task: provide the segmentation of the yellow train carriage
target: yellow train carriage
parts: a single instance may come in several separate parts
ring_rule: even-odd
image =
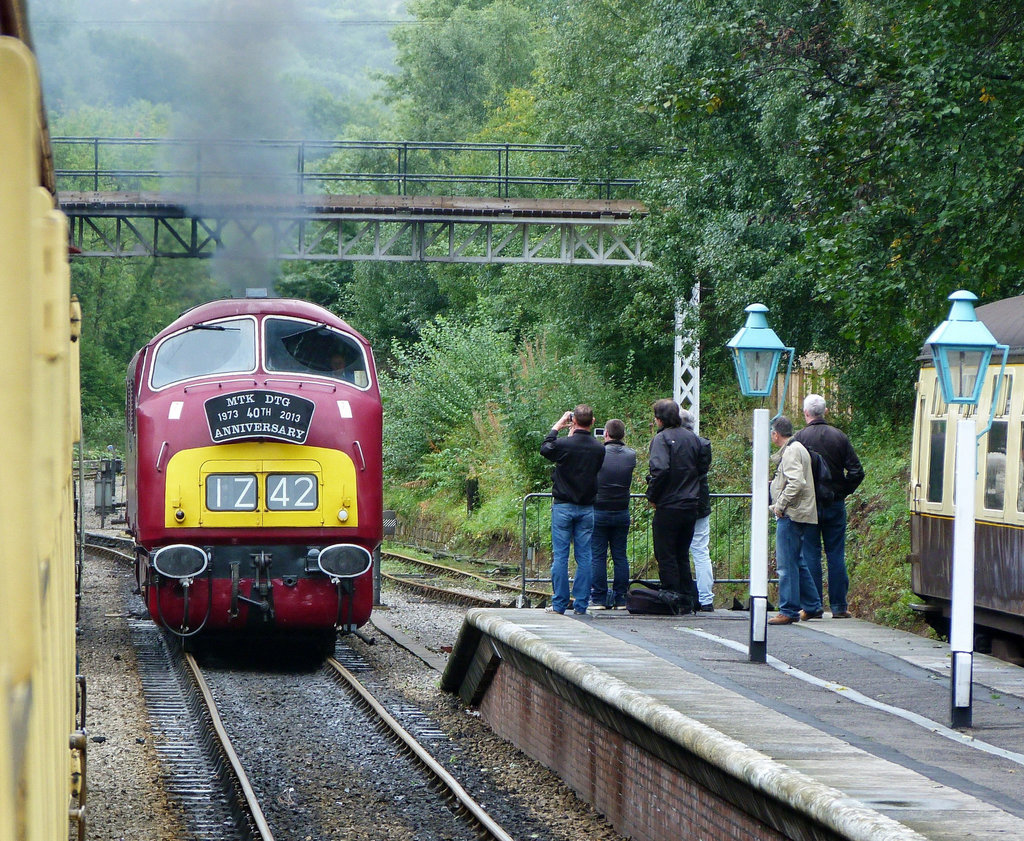
[[[0,152],[0,301],[0,391],[5,421],[0,443],[0,583],[0,841],[48,841],[67,836],[69,813],[84,831],[84,734],[76,713],[74,509],[71,452],[80,435],[77,346],[72,340],[73,305],[70,298],[66,223],[46,185],[46,146],[35,62],[23,39],[24,14],[20,4],[0,1]]]
[[[993,402],[999,366],[989,366],[978,407],[944,404],[931,359],[923,356],[917,389],[910,486],[912,588],[925,601],[921,607],[931,625],[944,635],[949,628],[954,500],[953,485],[958,419],[974,415],[980,433],[992,418],[991,428],[979,437],[975,497],[976,535],[975,548],[976,644],[982,652],[991,646],[996,654],[1012,658],[1024,657],[1024,441],[1024,296],[978,307],[977,314],[1000,343],[1010,346],[1010,356],[993,413]]]

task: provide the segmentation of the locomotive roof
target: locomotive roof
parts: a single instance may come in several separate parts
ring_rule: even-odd
[[[979,320],[990,330],[997,342],[1009,346],[1009,359],[1024,359],[1024,294],[978,306],[975,310]],[[923,362],[931,362],[931,352],[923,346],[918,359]]]
[[[155,340],[193,324],[199,324],[213,320],[238,315],[281,315],[298,317],[320,322],[348,332],[365,342],[365,338],[346,322],[323,307],[301,299],[279,298],[234,298],[213,301],[196,306],[186,311],[157,334]]]

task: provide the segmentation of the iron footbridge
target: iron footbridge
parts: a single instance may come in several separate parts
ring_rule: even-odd
[[[52,139],[59,204],[69,220],[71,253],[88,257],[209,258],[218,255],[279,260],[646,265],[636,221],[648,212],[641,202],[619,196],[637,187],[636,179],[584,178],[566,171],[583,157],[582,149],[554,145],[364,141],[224,141],[94,137]]]
[[[220,252],[230,256],[262,256],[279,260],[571,264],[594,265],[647,265],[633,220],[646,212],[640,203],[628,200],[592,199],[539,199],[438,196],[308,195],[248,197],[173,196],[140,192],[60,192],[60,208],[68,216],[71,253],[88,257],[209,258]]]

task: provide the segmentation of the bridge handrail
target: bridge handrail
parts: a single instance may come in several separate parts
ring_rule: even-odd
[[[112,145],[224,146],[263,146],[286,148],[372,149],[376,148],[391,149],[442,150],[446,149],[480,151],[495,151],[500,150],[550,152],[584,152],[590,148],[575,144],[558,144],[468,141],[354,140],[306,140],[272,139],[251,140],[190,138],[79,136],[52,136],[51,142],[79,145],[107,144]],[[643,150],[655,154],[661,154],[668,150],[658,146],[653,146]],[[615,151],[620,147],[610,146],[602,151]]]
[[[613,190],[629,190],[640,182],[635,178],[625,178],[560,175],[515,174],[512,169],[515,155],[540,155],[554,161],[587,152],[583,147],[573,145],[445,141],[335,140],[276,140],[186,139],[147,137],[132,138],[67,136],[50,138],[57,166],[54,171],[62,189],[76,189],[66,186],[68,181],[87,179],[98,192],[102,182],[155,180],[164,183],[173,179],[188,179],[198,193],[204,181],[233,178],[290,183],[299,194],[307,192],[310,186],[344,182],[394,185],[399,194],[407,194],[409,186],[431,184],[497,186],[500,196],[508,197],[511,187],[573,186],[598,189],[599,197],[611,199]],[[495,155],[485,172],[441,172],[419,171],[412,167],[426,169],[423,158],[410,163],[410,153],[487,153]],[[380,152],[388,153],[379,171],[338,172],[324,169],[322,162],[343,151]],[[117,150],[134,148],[187,150],[192,162],[183,165],[178,152],[172,168],[157,168],[151,160],[135,164],[108,160]],[[289,154],[289,160],[274,160],[277,171],[264,160],[254,167],[252,160],[235,167],[210,153],[216,151],[236,152],[245,149],[274,154],[282,152]],[[85,147],[92,149],[91,163],[79,166],[67,165],[68,148]],[[480,167],[479,157],[472,164]]]

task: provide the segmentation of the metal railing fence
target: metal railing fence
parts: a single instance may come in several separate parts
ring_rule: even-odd
[[[234,140],[96,137],[51,137],[58,191],[153,191],[169,193],[286,192],[290,194],[332,194],[344,183],[347,192],[376,192],[401,195],[437,191],[446,195],[482,195],[502,197],[534,197],[545,188],[558,188],[558,194],[575,193],[577,198],[627,198],[639,179],[608,177],[583,177],[568,171],[583,150],[575,146],[546,144],[385,141]]]
[[[712,507],[709,546],[716,586],[732,587],[739,596],[743,587],[749,584],[749,563],[751,518],[749,493],[713,493],[711,497]],[[526,589],[550,584],[551,545],[550,512],[551,492],[527,494],[523,499],[521,514],[521,558],[517,575],[521,584],[520,604],[527,604]],[[643,494],[631,494],[631,523],[627,546],[631,580],[657,580],[658,572],[651,531],[653,511]],[[460,539],[454,525],[441,528],[426,522],[400,520],[397,527],[395,541],[423,549],[450,551]],[[769,528],[769,581],[777,584],[774,545],[774,528]],[[570,578],[575,570],[575,557],[570,557]],[[609,581],[612,577],[609,558]]]
[[[711,497],[710,534],[709,547],[716,584],[737,585],[748,584],[750,563],[751,493],[712,493]],[[524,599],[528,584],[550,583],[551,546],[550,507],[551,493],[531,493],[524,496],[522,511],[521,585]],[[631,494],[631,522],[627,546],[631,580],[657,580],[658,574],[651,532],[652,510],[643,494]],[[769,529],[769,579],[777,582],[774,553],[774,529]],[[575,557],[570,560],[570,578],[575,568]]]

